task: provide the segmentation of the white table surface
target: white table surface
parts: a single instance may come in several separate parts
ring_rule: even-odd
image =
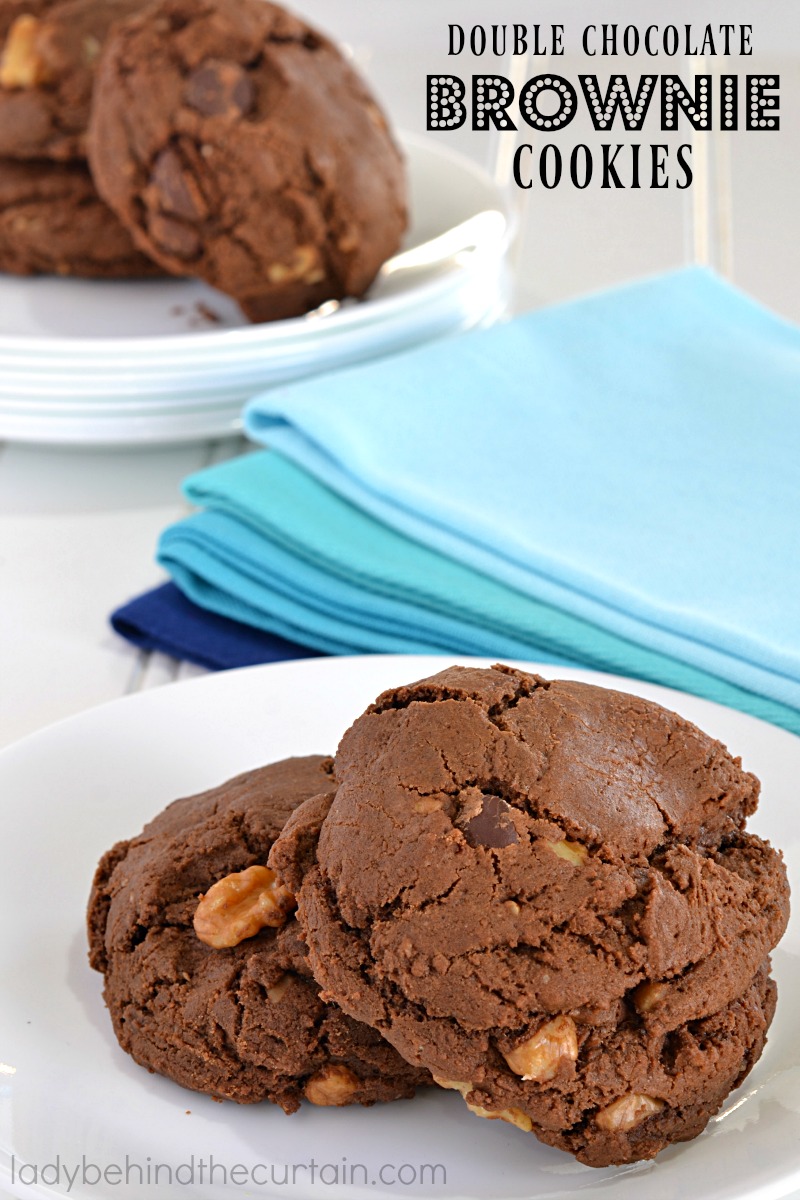
[[[0,445],[0,746],[78,711],[139,689],[161,685],[198,671],[160,656],[137,653],[111,632],[106,621],[112,607],[163,580],[152,558],[159,531],[185,511],[178,487],[183,477],[200,466],[241,451],[241,443],[230,441],[151,450],[92,451],[45,449],[10,443]],[[669,19],[755,21],[756,58],[726,64],[716,60],[710,69],[781,72],[783,130],[777,135],[709,135],[695,150],[696,184],[690,191],[537,190],[520,195],[522,230],[516,251],[518,311],[691,261],[707,262],[785,315],[800,321],[800,245],[797,198],[800,192],[800,4],[789,0],[758,13],[742,0],[701,4],[684,0],[669,6]],[[424,128],[424,74],[446,68],[446,21],[499,20],[497,9],[477,0],[464,0],[455,13],[445,0],[403,0],[402,17],[396,0],[304,0],[300,9],[347,43],[401,127]],[[595,66],[570,55],[557,64],[567,78],[583,71],[681,70],[683,66],[594,60]],[[442,138],[479,159],[487,159],[488,137],[461,131]],[[616,0],[602,19],[641,20],[641,5],[632,0]],[[536,12],[537,21],[566,20],[562,5],[543,0]],[[502,19],[531,21],[530,5],[508,0]],[[588,0],[570,6],[571,29],[593,18]],[[575,140],[602,140],[575,122]],[[479,65],[462,57],[458,69],[466,77]],[[542,70],[541,59],[528,74]]]

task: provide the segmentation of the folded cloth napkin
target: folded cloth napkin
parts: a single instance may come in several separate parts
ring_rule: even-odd
[[[697,692],[786,723],[792,721],[792,711],[640,646],[545,604],[434,551],[377,521],[275,452],[261,452],[202,471],[186,480],[188,499],[205,510],[167,529],[160,542],[159,559],[186,593],[204,608],[336,653],[376,652],[444,652],[533,659],[555,665],[580,664],[639,676]]]
[[[111,623],[116,632],[141,649],[159,651],[177,659],[189,661],[212,670],[316,656],[319,652],[202,609],[193,603],[172,583],[168,583],[128,602],[112,614]]]
[[[636,674],[639,655],[646,650],[742,691],[741,706],[766,714],[761,702],[800,711],[800,470],[800,331],[704,270],[690,269],[517,318],[504,325],[268,392],[248,406],[246,428],[325,486],[384,525],[573,619],[579,619],[633,647],[626,671]]]
[[[332,653],[389,652],[421,653],[454,652],[567,661],[558,646],[539,635],[537,608],[525,597],[392,531],[329,491],[281,456],[269,452],[247,456],[195,474],[184,483],[188,499],[205,510],[167,529],[159,542],[159,560],[187,596],[206,609],[313,645]]]

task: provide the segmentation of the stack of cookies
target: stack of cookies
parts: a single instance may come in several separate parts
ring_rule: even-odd
[[[130,234],[97,194],[85,156],[94,77],[100,51],[114,21],[131,15],[144,5],[138,0],[0,0],[0,198],[0,270],[20,274],[46,273],[109,278],[145,276],[163,273],[154,262],[136,247]]]
[[[403,164],[381,110],[361,78],[331,41],[280,7],[260,0],[11,0],[0,1],[0,269],[21,274],[40,273],[117,278],[164,274],[197,277],[233,297],[253,321],[299,315],[328,300],[364,294],[384,261],[398,249],[407,221]]]
[[[761,1055],[777,997],[768,959],[788,920],[788,885],[780,854],[744,828],[758,801],[759,782],[721,745],[675,714],[635,697],[587,685],[543,680],[516,670],[454,667],[424,681],[384,693],[345,734],[335,759],[290,760],[241,777],[209,794],[176,802],[132,841],[117,844],[100,863],[89,908],[91,962],[106,975],[105,993],[118,1040],[138,1061],[191,1087],[244,1102],[269,1098],[291,1111],[304,1099],[329,1106],[399,1098],[432,1081],[462,1094],[472,1114],[509,1123],[595,1167],[652,1158],[667,1145],[696,1136]]]

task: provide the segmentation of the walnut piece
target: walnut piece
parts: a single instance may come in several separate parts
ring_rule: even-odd
[[[359,1078],[345,1066],[330,1064],[324,1067],[308,1080],[304,1089],[305,1096],[312,1103],[319,1106],[342,1106],[351,1102],[352,1097],[362,1084]]]
[[[664,1101],[642,1094],[633,1093],[620,1098],[598,1112],[595,1119],[598,1127],[611,1132],[627,1132],[664,1107]]]
[[[267,989],[267,996],[271,1004],[278,1004],[283,998],[291,983],[292,978],[291,973],[284,973],[272,986]]]
[[[82,55],[84,63],[91,67],[99,57],[102,47],[101,41],[96,37],[92,35],[88,35],[83,39],[82,50]]]
[[[47,66],[38,49],[37,42],[40,25],[39,20],[30,14],[23,14],[14,21],[8,33],[0,64],[0,86],[6,89],[21,89],[32,88],[51,81],[52,78]]]
[[[485,1119],[493,1120],[498,1119],[508,1122],[529,1133],[532,1129],[532,1120],[518,1108],[510,1108],[496,1111],[488,1110],[480,1106],[467,1102],[467,1108],[474,1114]],[[448,1080],[434,1075],[434,1080],[437,1085],[443,1088],[457,1090],[464,1097],[472,1090],[473,1086],[470,1082]]]
[[[471,1082],[453,1081],[434,1075],[433,1077],[436,1084],[442,1088],[459,1091],[463,1097],[473,1088]]]
[[[427,815],[443,809],[443,800],[435,796],[422,796],[413,802],[412,808],[414,812],[423,815]]]
[[[546,842],[548,848],[558,857],[572,863],[573,865],[582,866],[586,860],[588,853],[587,848],[580,843],[564,839],[557,842]]]
[[[668,991],[667,986],[663,983],[656,983],[647,981],[636,988],[633,994],[634,1005],[639,1013],[646,1013],[650,1011],[661,1001]]]
[[[474,1114],[480,1117],[491,1120],[499,1119],[514,1125],[525,1132],[532,1132],[532,1119],[519,1109],[514,1107],[496,1111],[488,1110],[480,1106],[467,1103],[467,1108]]]
[[[525,1081],[545,1082],[554,1079],[562,1062],[574,1062],[578,1055],[578,1042],[575,1022],[569,1016],[558,1016],[540,1027],[534,1035],[511,1050],[503,1053],[510,1068]]]
[[[254,865],[241,872],[230,874],[214,884],[200,900],[194,916],[194,928],[199,940],[216,949],[232,947],[257,934],[263,927],[280,927],[295,906],[294,896],[277,879],[275,872],[264,866]]]
[[[273,263],[267,269],[267,276],[270,282],[278,283],[302,281],[308,284],[320,283],[325,277],[325,273],[321,266],[317,250],[312,245],[301,245],[295,250],[291,263]]]

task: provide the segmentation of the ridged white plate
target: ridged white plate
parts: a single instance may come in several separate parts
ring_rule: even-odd
[[[238,772],[291,754],[332,753],[346,727],[382,689],[426,676],[447,663],[438,658],[377,656],[321,659],[228,672],[146,692],[87,712],[26,739],[0,754],[0,913],[0,1191],[25,1200],[136,1198],[222,1200],[245,1196],[273,1200],[389,1200],[400,1195],[431,1200],[735,1200],[778,1200],[800,1187],[800,1043],[800,924],[796,917],[773,959],[780,997],[767,1048],[746,1082],[697,1140],[665,1150],[654,1162],[602,1170],[588,1168],[511,1127],[470,1116],[458,1095],[440,1091],[368,1110],[306,1108],[290,1118],[271,1105],[221,1105],[141,1069],[117,1047],[101,997],[101,980],[86,964],[84,909],[95,864],[102,852],[118,839],[131,835],[173,798],[213,786]],[[800,739],[754,718],[675,692],[594,672],[561,673],[635,692],[676,709],[730,746],[763,781],[763,798],[751,828],[785,849],[795,894],[800,894],[800,814],[797,797]],[[186,1181],[194,1161],[194,1182],[142,1185],[131,1169],[131,1186],[81,1183],[82,1157],[97,1168],[164,1165]],[[243,1167],[252,1185],[198,1178],[199,1161]],[[285,1172],[296,1166],[295,1185],[281,1183]],[[311,1182],[310,1160],[317,1163],[317,1182]]]
[[[411,224],[403,250],[385,265],[366,300],[327,304],[305,317],[258,325],[247,324],[235,304],[195,280],[101,281],[0,276],[0,437],[42,442],[144,443],[229,433],[236,425],[241,407],[253,394],[270,386],[398,350],[429,339],[489,324],[500,317],[508,302],[510,280],[505,258],[513,231],[502,194],[491,179],[469,159],[442,148],[435,140],[408,135],[402,138],[409,172]]]

